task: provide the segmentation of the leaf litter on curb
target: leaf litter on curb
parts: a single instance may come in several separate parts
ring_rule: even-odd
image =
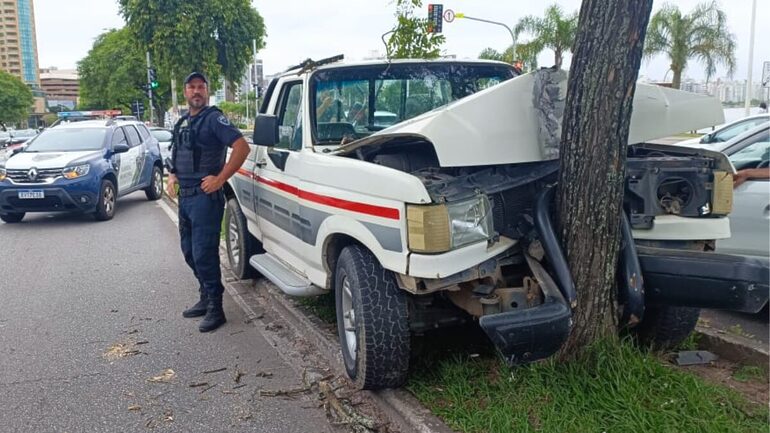
[[[125,357],[135,355],[143,352],[139,351],[141,350],[136,349],[136,343],[132,341],[123,342],[115,343],[108,348],[103,355],[104,358],[111,362]]]
[[[171,381],[175,377],[175,373],[173,369],[168,368],[163,371],[160,375],[147,379],[148,382],[159,383],[167,383]]]

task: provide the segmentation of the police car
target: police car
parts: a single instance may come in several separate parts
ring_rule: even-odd
[[[67,211],[92,213],[96,220],[109,220],[114,216],[117,198],[133,192],[143,190],[149,200],[158,200],[162,195],[162,161],[158,142],[150,133],[146,126],[137,121],[111,119],[107,120],[89,120],[58,125],[44,131],[10,156],[4,163],[0,163],[0,219],[7,223],[21,222],[26,212],[48,212]]]

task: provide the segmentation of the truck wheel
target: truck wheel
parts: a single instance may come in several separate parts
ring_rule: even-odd
[[[108,179],[103,179],[101,185],[95,212],[94,216],[97,221],[104,221],[112,219],[115,211],[116,197],[116,191],[113,182]]]
[[[21,221],[24,217],[26,213],[22,212],[20,213],[14,213],[0,214],[0,219],[6,223],[17,223]]]
[[[244,279],[253,278],[259,274],[253,269],[249,263],[249,258],[253,255],[262,252],[261,244],[248,231],[245,217],[236,198],[229,198],[224,214],[226,231],[225,240],[230,268],[239,279]]]
[[[153,168],[151,182],[150,186],[144,190],[146,195],[147,199],[151,201],[155,201],[161,198],[163,190],[162,171],[159,167],[155,166]]]
[[[657,350],[666,350],[675,348],[687,338],[693,331],[697,323],[700,312],[699,308],[654,305],[646,307],[642,321],[633,331],[641,344],[652,347]]]
[[[335,293],[338,330],[346,371],[360,389],[396,388],[404,384],[408,373],[410,349],[410,337],[407,300],[405,293],[397,286],[393,273],[383,268],[371,252],[358,245],[344,247],[338,259],[335,274]]]

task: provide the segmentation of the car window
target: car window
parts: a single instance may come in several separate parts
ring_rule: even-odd
[[[131,147],[138,146],[141,142],[140,138],[138,133],[134,127],[130,125],[127,125],[123,127],[125,131],[128,138],[128,142]]]
[[[137,125],[140,134],[143,141],[146,141],[151,135],[147,128],[143,125]]]
[[[159,142],[170,142],[172,139],[172,133],[169,131],[160,129],[158,130],[152,130],[151,133]]]
[[[400,122],[407,120],[499,83],[516,76],[514,70],[507,65],[472,63],[455,63],[415,64],[369,65],[318,71],[311,78],[310,88],[314,143],[322,145],[338,145],[351,139],[361,138]]]
[[[301,103],[302,99],[302,82],[289,83],[283,90],[280,102],[279,115],[279,142],[275,147],[293,150],[297,150],[301,149],[302,143],[302,107]]]
[[[749,130],[762,123],[768,120],[765,118],[756,118],[754,119],[748,119],[742,122],[740,122],[719,132],[714,135],[714,141],[723,142],[727,141],[735,137],[740,134]]]
[[[729,159],[737,169],[754,168],[767,165],[769,159],[770,161],[770,131],[765,130],[748,139],[747,144],[743,144],[742,148],[730,154]]]
[[[54,151],[58,152],[99,150],[103,148],[106,132],[106,128],[53,128],[44,131],[32,140],[23,152],[47,152]]]
[[[112,136],[112,139],[111,144],[113,147],[117,144],[122,143],[128,144],[125,134],[122,128],[116,128]]]

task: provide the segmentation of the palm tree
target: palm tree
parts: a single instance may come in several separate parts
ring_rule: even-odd
[[[672,87],[679,89],[682,75],[689,59],[694,58],[706,66],[707,80],[716,73],[716,64],[724,64],[728,69],[728,75],[732,75],[735,68],[735,36],[728,31],[726,24],[726,16],[716,1],[700,3],[689,15],[683,15],[677,6],[666,4],[652,17],[648,28],[644,50],[645,57],[649,58],[659,53],[665,53],[670,59],[670,68],[673,73]]]
[[[516,55],[514,60],[512,53],[512,46],[508,46],[502,53],[492,48],[486,48],[479,54],[479,58],[482,59],[497,60],[512,64],[516,61],[521,62],[522,68],[525,72],[534,70],[538,68],[537,57],[538,52],[534,52],[530,43],[524,44],[516,44]]]
[[[577,31],[578,13],[566,15],[558,5],[554,4],[546,9],[544,17],[527,16],[521,19],[515,27],[514,32],[517,36],[524,32],[531,34],[533,39],[525,44],[528,52],[534,53],[535,57],[544,49],[548,48],[554,51],[554,63],[557,68],[561,67],[564,53],[570,51]]]

